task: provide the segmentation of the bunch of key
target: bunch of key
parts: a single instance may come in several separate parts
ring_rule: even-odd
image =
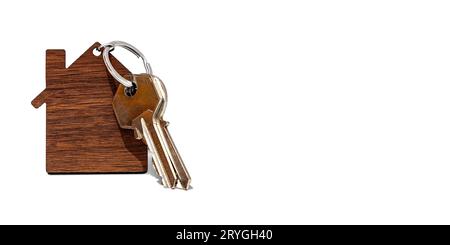
[[[134,135],[136,139],[141,140],[147,145],[149,153],[152,157],[152,162],[157,174],[161,177],[164,187],[176,188],[179,184],[183,189],[189,189],[191,178],[169,133],[168,128],[169,123],[163,119],[167,103],[167,93],[163,82],[157,77],[153,75],[150,66],[143,55],[133,46],[124,42],[116,41],[101,46],[99,49],[102,51],[106,66],[113,77],[120,82],[120,84],[113,99],[113,107],[116,117],[121,128],[134,130]],[[132,52],[143,59],[147,74],[134,74],[129,81],[118,74],[113,68],[109,59],[109,52],[117,46],[122,47]]]

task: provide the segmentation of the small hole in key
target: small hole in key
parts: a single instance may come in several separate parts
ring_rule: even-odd
[[[130,97],[136,94],[137,88],[137,86],[135,82],[132,82],[132,86],[130,87],[125,87],[124,92],[126,93],[124,94]]]

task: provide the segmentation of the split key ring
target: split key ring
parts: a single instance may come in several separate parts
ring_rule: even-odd
[[[152,70],[150,65],[147,61],[144,55],[136,48],[130,44],[122,41],[113,41],[102,45],[96,48],[98,51],[102,52],[104,62],[107,68],[110,73],[117,81],[123,85],[128,88],[133,87],[133,82],[126,79],[117,72],[112,65],[109,57],[109,53],[115,49],[115,47],[121,47],[129,51],[137,56],[137,57],[142,59],[144,64],[145,68],[147,74],[152,75]]]

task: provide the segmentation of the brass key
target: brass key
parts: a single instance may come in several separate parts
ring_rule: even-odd
[[[162,178],[165,187],[175,188],[178,181],[183,189],[188,189],[190,184],[191,179],[167,129],[168,123],[163,118],[167,100],[167,94],[164,85],[161,80],[155,76],[147,74],[140,74],[133,77],[134,85],[132,88],[128,88],[123,85],[119,85],[113,100],[113,107],[120,126],[126,129],[134,129],[136,139],[143,140],[152,154],[153,162],[158,173]]]

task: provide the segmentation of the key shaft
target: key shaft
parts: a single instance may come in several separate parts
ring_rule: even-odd
[[[133,120],[132,125],[143,136],[144,142],[151,149],[157,170],[162,176],[164,185],[171,188],[175,188],[177,179],[169,157],[164,148],[164,143],[158,136],[157,129],[158,125],[153,124],[153,111],[148,110],[143,113]]]
[[[170,152],[171,159],[176,173],[182,187],[182,188],[187,189],[189,188],[191,179],[189,174],[179,153],[167,128],[168,124],[166,121],[165,124],[162,129],[165,140],[166,138],[168,149]]]

